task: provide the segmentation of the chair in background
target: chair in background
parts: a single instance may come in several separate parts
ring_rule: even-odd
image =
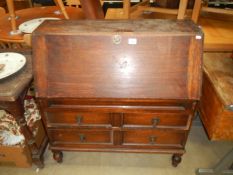
[[[54,0],[54,1],[57,7],[58,6],[59,7],[61,11],[65,18],[66,19],[70,19],[70,18],[65,8],[65,6],[62,0]]]
[[[86,17],[86,19],[104,19],[104,15],[101,3],[99,0],[65,0],[66,5],[70,6],[74,6],[79,7],[81,4],[84,13]],[[65,19],[70,19],[69,16],[66,11],[65,6],[62,0],[54,0],[54,1],[59,8],[60,8],[62,12],[65,17]]]
[[[66,5],[69,6],[74,6],[78,8],[80,7],[80,4],[81,6],[80,0],[65,0]]]
[[[129,0],[123,0],[123,14],[125,19],[129,19],[130,18],[130,14],[134,12],[138,9],[139,6],[144,6],[149,4],[150,0],[141,0],[143,1],[133,6],[131,6],[131,1]]]
[[[61,0],[54,0],[55,4],[60,8],[63,15],[64,15],[65,19],[70,19],[70,18],[65,8],[65,5],[68,6],[76,7],[79,8],[81,4],[80,1],[81,0],[63,0],[65,1]]]
[[[208,7],[208,0],[202,1],[204,0],[195,0],[195,2],[192,15],[192,19],[196,24],[198,21],[198,19],[200,15],[202,12],[215,13],[225,15],[233,15],[233,10],[231,9],[222,9],[218,8]]]
[[[178,9],[172,9],[157,7],[152,7],[147,4],[149,4],[149,0],[141,0],[143,1],[133,6],[130,5],[130,0],[123,0],[123,9],[124,17],[127,19],[129,19],[131,15],[137,16],[146,11],[147,12],[155,12],[164,14],[177,15],[177,19],[184,19],[187,7],[188,1],[189,0],[180,0],[179,7]]]

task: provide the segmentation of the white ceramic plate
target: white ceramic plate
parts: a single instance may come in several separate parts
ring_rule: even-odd
[[[45,18],[38,18],[27,21],[19,25],[19,30],[24,33],[31,33],[42,23],[46,20],[60,20],[60,18],[47,17]]]
[[[5,53],[0,53],[0,64],[3,64],[4,66],[2,70],[0,70],[0,79],[6,78],[7,77],[17,72],[23,68],[26,63],[26,57],[23,55],[18,53],[10,52],[3,52]]]

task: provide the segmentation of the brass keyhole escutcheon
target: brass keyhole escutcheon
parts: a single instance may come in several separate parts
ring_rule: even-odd
[[[80,142],[85,142],[86,140],[86,136],[83,134],[79,134],[80,140]]]
[[[76,117],[77,124],[80,125],[81,125],[82,121],[83,121],[83,117],[79,115]]]
[[[120,44],[122,39],[123,38],[119,35],[114,35],[113,38],[113,43],[116,44]]]
[[[155,144],[156,143],[156,139],[158,139],[154,136],[149,136],[149,140],[150,144]]]
[[[159,124],[160,120],[159,118],[152,118],[152,122],[151,120],[152,124],[152,125],[154,128]]]

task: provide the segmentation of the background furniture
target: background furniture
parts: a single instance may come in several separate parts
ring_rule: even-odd
[[[2,7],[0,7],[0,15],[5,15],[5,13],[6,13],[4,8]]]
[[[28,146],[21,147],[15,146],[1,146],[0,144],[0,165],[16,166],[17,167],[23,168],[27,168],[31,167],[32,161],[31,153],[28,147]]]
[[[84,13],[86,18],[89,19],[104,19],[104,15],[100,0],[80,0],[82,7],[82,9]]]
[[[53,6],[49,6],[47,7],[37,7],[20,10],[15,12],[20,18],[19,17],[16,21],[17,27],[22,23],[29,20],[36,18],[47,17],[55,17],[59,18],[64,19],[64,15],[59,12],[59,7]],[[0,40],[2,41],[9,42],[20,43],[24,42],[23,35],[23,33],[19,35],[9,35],[9,32],[12,30],[11,27],[10,23],[8,19],[9,18],[9,14],[7,14],[0,17]],[[72,7],[66,7],[66,10],[70,17],[70,19],[83,19],[84,17],[83,13],[82,13],[81,9]]]
[[[200,96],[202,61],[202,32],[196,25],[189,21],[144,20],[140,21],[111,21],[107,20],[103,21],[83,20],[85,21],[53,21],[43,24],[33,35],[34,70],[36,93],[43,113],[42,117],[49,137],[50,147],[54,154],[54,159],[61,163],[62,159],[62,151],[95,151],[128,152],[165,153],[173,154],[172,161],[173,166],[178,166],[185,151],[185,146],[197,102]]]
[[[9,16],[8,21],[9,19],[11,24],[11,28],[12,30],[8,33],[11,35],[19,35],[21,32],[17,29],[16,22],[16,18],[18,18],[15,14],[14,4],[12,3],[14,3],[13,0],[6,0],[7,4],[7,7],[9,12]]]
[[[224,9],[218,8],[208,7],[208,0],[207,1],[206,3],[203,2],[203,0],[195,0],[195,2],[192,15],[192,20],[195,22],[197,22],[200,15],[200,13],[205,12],[210,13],[214,13],[226,15],[233,15],[233,10],[231,9]],[[207,5],[204,5],[202,4],[206,4]]]
[[[205,14],[200,13],[200,18],[198,13],[197,12],[199,20],[198,21],[198,25],[200,25],[205,34],[204,46],[204,50],[207,51],[232,51],[233,49],[233,30],[232,32],[233,24],[233,19],[231,15],[222,14],[205,12]],[[122,9],[115,9],[111,8],[113,9],[108,9],[108,10],[105,17],[107,19],[124,19],[125,17]],[[131,15],[131,18],[136,19],[143,19],[147,18],[151,19],[160,18],[173,18],[174,20],[174,15],[170,16],[172,15],[167,16],[167,14],[161,14],[157,13],[155,14],[144,14],[140,16],[141,15]],[[186,10],[187,14],[191,19],[192,14],[190,9]],[[195,2],[201,2],[197,0],[196,0]]]
[[[233,25],[233,21],[230,21],[222,19],[213,19],[209,17],[203,17],[199,19],[198,23],[202,28],[205,34],[204,46],[204,50],[207,51],[213,51],[217,52],[220,51],[225,52],[223,51],[231,52],[233,49],[233,30],[232,32]]]
[[[201,118],[206,129],[208,135],[211,140],[233,140],[233,80],[233,61],[231,57],[231,53],[206,53],[204,56],[204,71],[203,90],[203,94],[200,103],[200,108]]]
[[[233,141],[233,64],[232,53],[216,53],[205,53],[204,58],[204,72],[203,87],[203,91],[199,107],[200,115],[205,128],[210,140],[216,140],[220,141],[225,140]],[[233,149],[224,156],[214,168],[210,169],[198,169],[196,173],[198,175],[214,175],[233,174]]]
[[[192,15],[192,20],[202,26],[205,34],[205,43],[204,50],[207,51],[232,51],[233,49],[233,30],[232,32],[233,24],[233,10],[231,9],[225,9],[215,8],[202,5],[204,4],[202,0],[195,0],[195,2]],[[208,6],[208,1],[207,4]]]
[[[177,19],[184,19],[186,8],[187,10],[188,0],[180,0],[179,4],[179,8],[177,9],[173,9],[157,7],[152,7],[148,5],[150,1],[148,0],[144,0],[136,5],[132,7],[130,5],[130,0],[126,0],[122,1],[124,2],[123,12],[125,16],[127,19],[130,18],[131,13],[136,13],[136,16],[145,11],[148,12],[156,12],[160,13],[169,14],[177,15]]]
[[[75,7],[79,8],[80,4],[81,5],[79,0],[64,0],[66,1],[58,0],[54,0],[56,4],[61,10],[65,18],[66,19],[70,19],[70,18],[67,12],[66,11],[65,5],[71,7]]]
[[[37,143],[31,132],[26,124],[26,122],[24,116],[24,99],[30,85],[32,81],[32,68],[31,57],[30,55],[26,55],[27,59],[27,63],[25,68],[21,71],[14,75],[4,80],[1,80],[0,93],[0,108],[8,112],[14,116],[18,124],[19,125],[31,152],[32,160],[39,168],[43,167],[43,154],[47,145],[48,141],[48,139],[46,135],[43,136],[42,143],[38,146]]]
[[[81,5],[85,15],[86,20],[87,19],[104,19],[104,13],[101,4],[102,3],[98,0],[87,0],[89,1],[83,0],[68,0],[64,1],[60,0],[55,0],[56,5],[60,8],[66,20],[67,19],[71,19],[66,11],[65,5],[79,7]]]

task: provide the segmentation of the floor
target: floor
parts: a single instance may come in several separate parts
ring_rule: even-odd
[[[37,171],[35,166],[29,169],[16,168],[10,167],[0,167],[0,175],[29,175],[33,174],[48,175],[54,175],[52,174],[61,175],[111,175],[143,175],[141,174],[150,175],[194,175],[197,168],[206,168],[214,166],[221,157],[233,147],[233,142],[210,142],[207,138],[202,126],[193,126],[186,146],[186,154],[184,154],[182,162],[177,168],[173,168],[170,161],[171,157],[170,155],[147,154],[117,153],[100,153],[68,152],[64,152],[63,164],[57,164],[52,158],[52,153],[48,150],[45,154],[45,168]]]

